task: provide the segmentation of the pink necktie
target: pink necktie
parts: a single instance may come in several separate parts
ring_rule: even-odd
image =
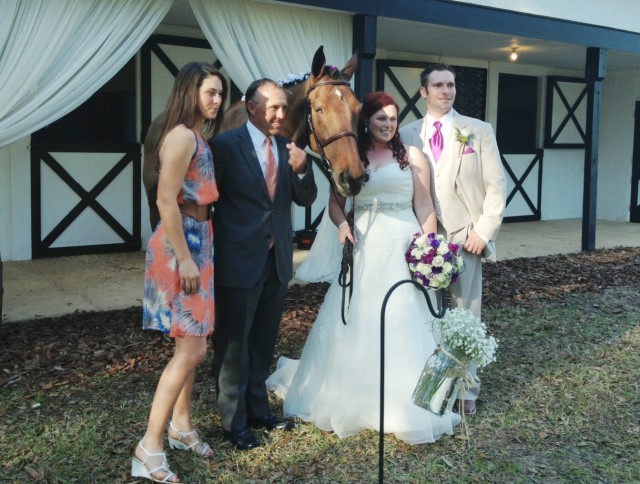
[[[266,168],[265,179],[268,190],[269,195],[272,201],[274,199],[276,184],[277,171],[277,167],[275,159],[273,153],[271,149],[271,141],[270,137],[266,137],[265,144],[265,156]]]
[[[443,139],[441,131],[442,122],[436,120],[433,124],[435,131],[433,135],[430,140],[430,145],[435,162],[438,162],[443,149]]]

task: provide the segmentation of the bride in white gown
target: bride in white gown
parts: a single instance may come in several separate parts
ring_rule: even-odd
[[[327,293],[299,360],[280,358],[277,369],[267,380],[267,386],[283,398],[285,416],[297,416],[341,437],[345,437],[366,429],[379,430],[380,360],[380,318],[383,299],[394,283],[411,277],[404,255],[415,232],[436,232],[436,218],[430,192],[430,168],[422,153],[414,147],[404,147],[397,134],[397,104],[387,93],[376,92],[366,96],[363,103],[358,130],[361,155],[370,173],[368,180],[354,202],[355,234],[351,232],[337,198],[331,195],[329,206],[331,218],[338,227],[338,237],[341,244],[347,238],[354,241],[353,290],[344,326],[341,316],[342,288],[334,279]],[[423,294],[411,284],[403,284],[392,293],[385,310],[385,403],[384,430],[411,444],[433,442],[444,434],[451,434],[460,417],[453,413],[438,416],[414,404],[412,394],[425,363],[436,347],[430,324],[432,318]]]

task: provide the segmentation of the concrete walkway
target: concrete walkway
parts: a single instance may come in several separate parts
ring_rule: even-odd
[[[144,265],[144,251],[115,254],[65,257],[16,262],[4,262],[4,281],[3,322],[14,322],[36,318],[57,316],[78,311],[121,309],[141,305]],[[581,252],[581,221],[577,219],[535,222],[528,222],[504,224],[498,237],[497,248],[499,260],[555,254]],[[640,246],[640,224],[597,221],[596,248],[635,247]],[[294,251],[294,264],[296,268],[304,259],[307,251]]]

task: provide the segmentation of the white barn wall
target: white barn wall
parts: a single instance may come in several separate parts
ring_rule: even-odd
[[[541,210],[541,220],[547,220],[581,218],[582,214],[584,167],[584,150],[565,149],[545,150],[544,153]]]
[[[0,196],[0,245],[3,260],[26,260],[31,258],[31,200],[30,177],[30,137],[26,137],[0,149],[0,188],[2,192]]]
[[[629,79],[637,79],[639,73],[632,71],[620,71],[616,72],[608,72],[603,83],[602,98],[602,112],[600,134],[597,199],[597,218],[624,222],[629,221],[629,205],[631,190],[630,182],[632,167],[634,117],[635,103],[639,97],[636,85]]]
[[[11,171],[10,146],[0,147],[0,255],[3,260],[11,260],[11,232],[10,228],[11,222]]]
[[[30,137],[22,139],[11,145],[12,175],[12,230],[13,234],[12,251],[14,260],[26,260],[31,258],[31,214],[30,161]]]

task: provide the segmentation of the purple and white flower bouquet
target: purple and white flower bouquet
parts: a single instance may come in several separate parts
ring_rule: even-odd
[[[404,255],[413,278],[427,288],[440,289],[448,287],[451,283],[456,281],[464,266],[460,244],[449,243],[443,235],[432,233],[427,234],[415,233],[412,242]]]

